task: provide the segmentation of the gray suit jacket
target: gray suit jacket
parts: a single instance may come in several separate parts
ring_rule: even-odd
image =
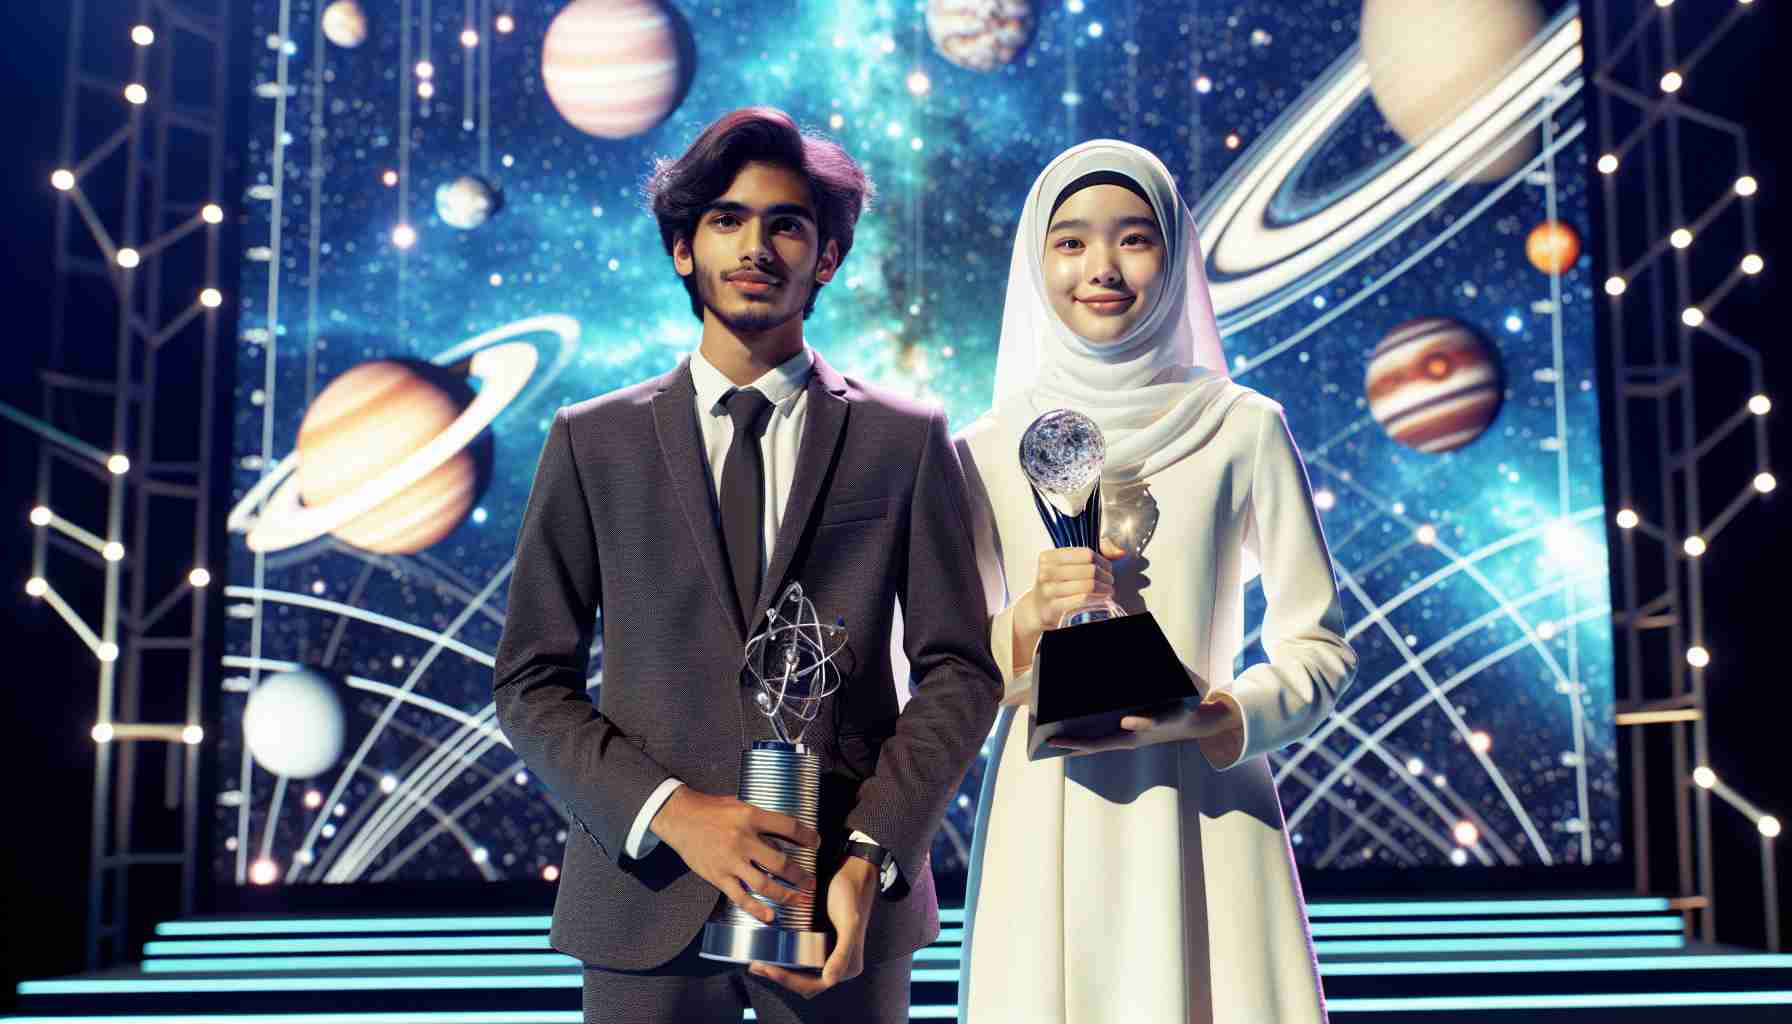
[[[906,955],[934,941],[940,928],[927,851],[948,803],[992,725],[1002,685],[987,642],[988,611],[971,546],[964,476],[941,414],[837,374],[816,358],[796,473],[758,605],[742,621],[724,554],[714,493],[707,477],[688,362],[662,377],[560,410],[550,429],[520,531],[506,623],[496,657],[495,700],[499,722],[525,764],[561,798],[579,827],[567,845],[552,927],[553,947],[601,968],[645,971],[666,963],[694,939],[720,896],[664,843],[639,861],[621,853],[634,818],[659,783],[674,776],[705,793],[735,795],[742,749],[772,734],[741,671],[747,631],[788,581],[800,581],[825,622],[843,616],[850,634],[842,687],[824,703],[806,738],[823,761],[823,885],[839,844],[852,829],[864,830],[894,852],[907,892],[874,906],[866,937],[868,963]],[[897,599],[901,599],[913,697],[900,712],[887,646]],[[587,697],[587,659],[596,618],[602,613],[603,681],[597,706]]]

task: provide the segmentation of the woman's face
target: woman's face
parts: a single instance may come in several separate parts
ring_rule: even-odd
[[[1118,185],[1102,184],[1081,189],[1072,195],[1055,211],[1046,236],[1042,267],[1045,290],[1055,314],[1070,330],[1096,344],[1110,344],[1124,337],[1154,304],[1165,273],[1165,241],[1151,206],[1137,194]]]

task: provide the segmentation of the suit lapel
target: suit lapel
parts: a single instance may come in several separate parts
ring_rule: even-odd
[[[782,589],[798,544],[815,509],[844,430],[849,405],[845,381],[816,354],[808,386],[808,405],[794,476],[757,604],[745,624],[748,637]]]
[[[716,520],[712,489],[703,469],[707,462],[694,412],[696,393],[688,361],[668,375],[651,403],[658,442],[682,512],[692,535],[697,555],[728,620],[734,622],[743,642],[746,634],[723,551],[720,530]]]

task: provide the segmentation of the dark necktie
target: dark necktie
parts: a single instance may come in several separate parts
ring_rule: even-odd
[[[724,539],[743,622],[755,612],[761,577],[765,483],[760,438],[773,405],[760,391],[750,388],[736,388],[723,399],[734,424],[734,434],[725,459],[720,487],[720,507]]]

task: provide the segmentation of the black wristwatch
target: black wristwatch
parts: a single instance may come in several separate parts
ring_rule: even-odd
[[[876,868],[881,889],[889,888],[894,870],[894,855],[892,851],[877,844],[848,840],[842,848],[843,857],[858,857],[869,862]]]

